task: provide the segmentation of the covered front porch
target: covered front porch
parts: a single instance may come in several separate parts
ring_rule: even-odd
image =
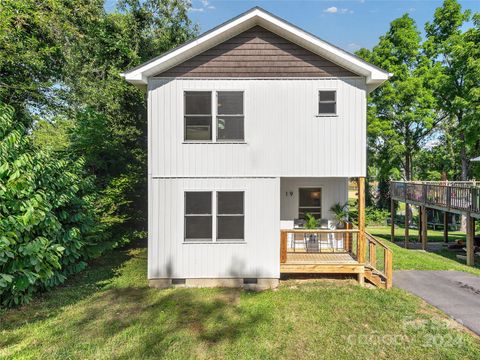
[[[354,274],[362,285],[366,279],[378,286],[387,288],[391,286],[391,270],[392,254],[389,248],[365,232],[365,178],[355,179],[355,193],[358,213],[357,226],[353,226],[350,221],[341,221],[331,209],[333,205],[338,204],[342,206],[348,202],[349,178],[287,178],[281,180],[281,222],[280,245],[280,274]],[[305,219],[307,213],[316,218],[317,226],[312,228],[306,224]]]

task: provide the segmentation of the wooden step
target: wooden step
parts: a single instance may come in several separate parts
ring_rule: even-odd
[[[365,268],[365,274],[364,272],[365,279],[366,279],[374,285],[380,288],[386,288],[386,283],[384,279],[376,270],[372,270],[371,268]]]

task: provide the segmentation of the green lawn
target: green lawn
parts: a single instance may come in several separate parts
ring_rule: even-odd
[[[393,268],[400,270],[454,270],[463,271],[475,274],[480,275],[480,267],[478,261],[475,268],[470,267],[465,265],[463,261],[456,259],[457,252],[448,251],[447,249],[442,249],[438,251],[429,251],[427,252],[420,250],[405,249],[390,242],[390,227],[384,226],[367,227],[368,232],[384,241],[393,251]],[[428,230],[428,242],[443,242],[443,231],[438,231]],[[449,241],[453,243],[456,239],[465,239],[465,234],[458,232],[449,232]],[[398,227],[395,231],[395,240],[404,242],[404,229]],[[411,240],[417,240],[417,231],[411,231]]]
[[[284,282],[278,290],[255,293],[232,289],[172,289],[164,290],[148,289],[146,279],[146,250],[139,247],[128,250],[118,250],[97,260],[86,270],[68,281],[66,285],[42,296],[25,307],[0,312],[0,358],[49,358],[89,359],[202,358],[324,358],[328,359],[371,358],[405,359],[422,358],[480,358],[480,340],[458,328],[455,323],[427,304],[399,289],[385,290],[361,288],[352,280],[332,281]]]
[[[368,231],[373,235],[378,235],[390,241],[390,226],[369,226]],[[428,242],[444,242],[444,235],[443,230],[436,230],[428,229]],[[458,240],[465,240],[466,238],[465,233],[458,231],[449,231],[449,242],[452,243]],[[405,228],[396,226],[395,231],[395,241],[404,241],[404,236]],[[411,242],[419,242],[418,229],[409,229],[409,237]]]

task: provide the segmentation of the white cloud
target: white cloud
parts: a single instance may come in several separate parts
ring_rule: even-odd
[[[346,8],[338,8],[334,6],[333,6],[323,10],[324,13],[337,14],[342,14],[353,13],[353,10]]]
[[[352,42],[347,45],[350,50],[354,51],[358,50],[363,47],[362,46],[356,43]]]
[[[338,11],[337,7],[333,6],[331,7],[330,7],[326,9],[325,8],[323,12],[330,13],[337,13]]]
[[[213,10],[217,8],[213,5],[211,5],[209,0],[198,0],[197,3],[198,3],[198,7],[192,7],[191,6],[190,11],[195,12],[203,12],[207,10]]]

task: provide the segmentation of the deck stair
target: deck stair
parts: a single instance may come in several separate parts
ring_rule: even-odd
[[[393,274],[392,267],[392,261],[393,255],[392,250],[379,240],[372,235],[366,232],[367,252],[364,274],[366,280],[378,287],[388,289],[392,287]]]

